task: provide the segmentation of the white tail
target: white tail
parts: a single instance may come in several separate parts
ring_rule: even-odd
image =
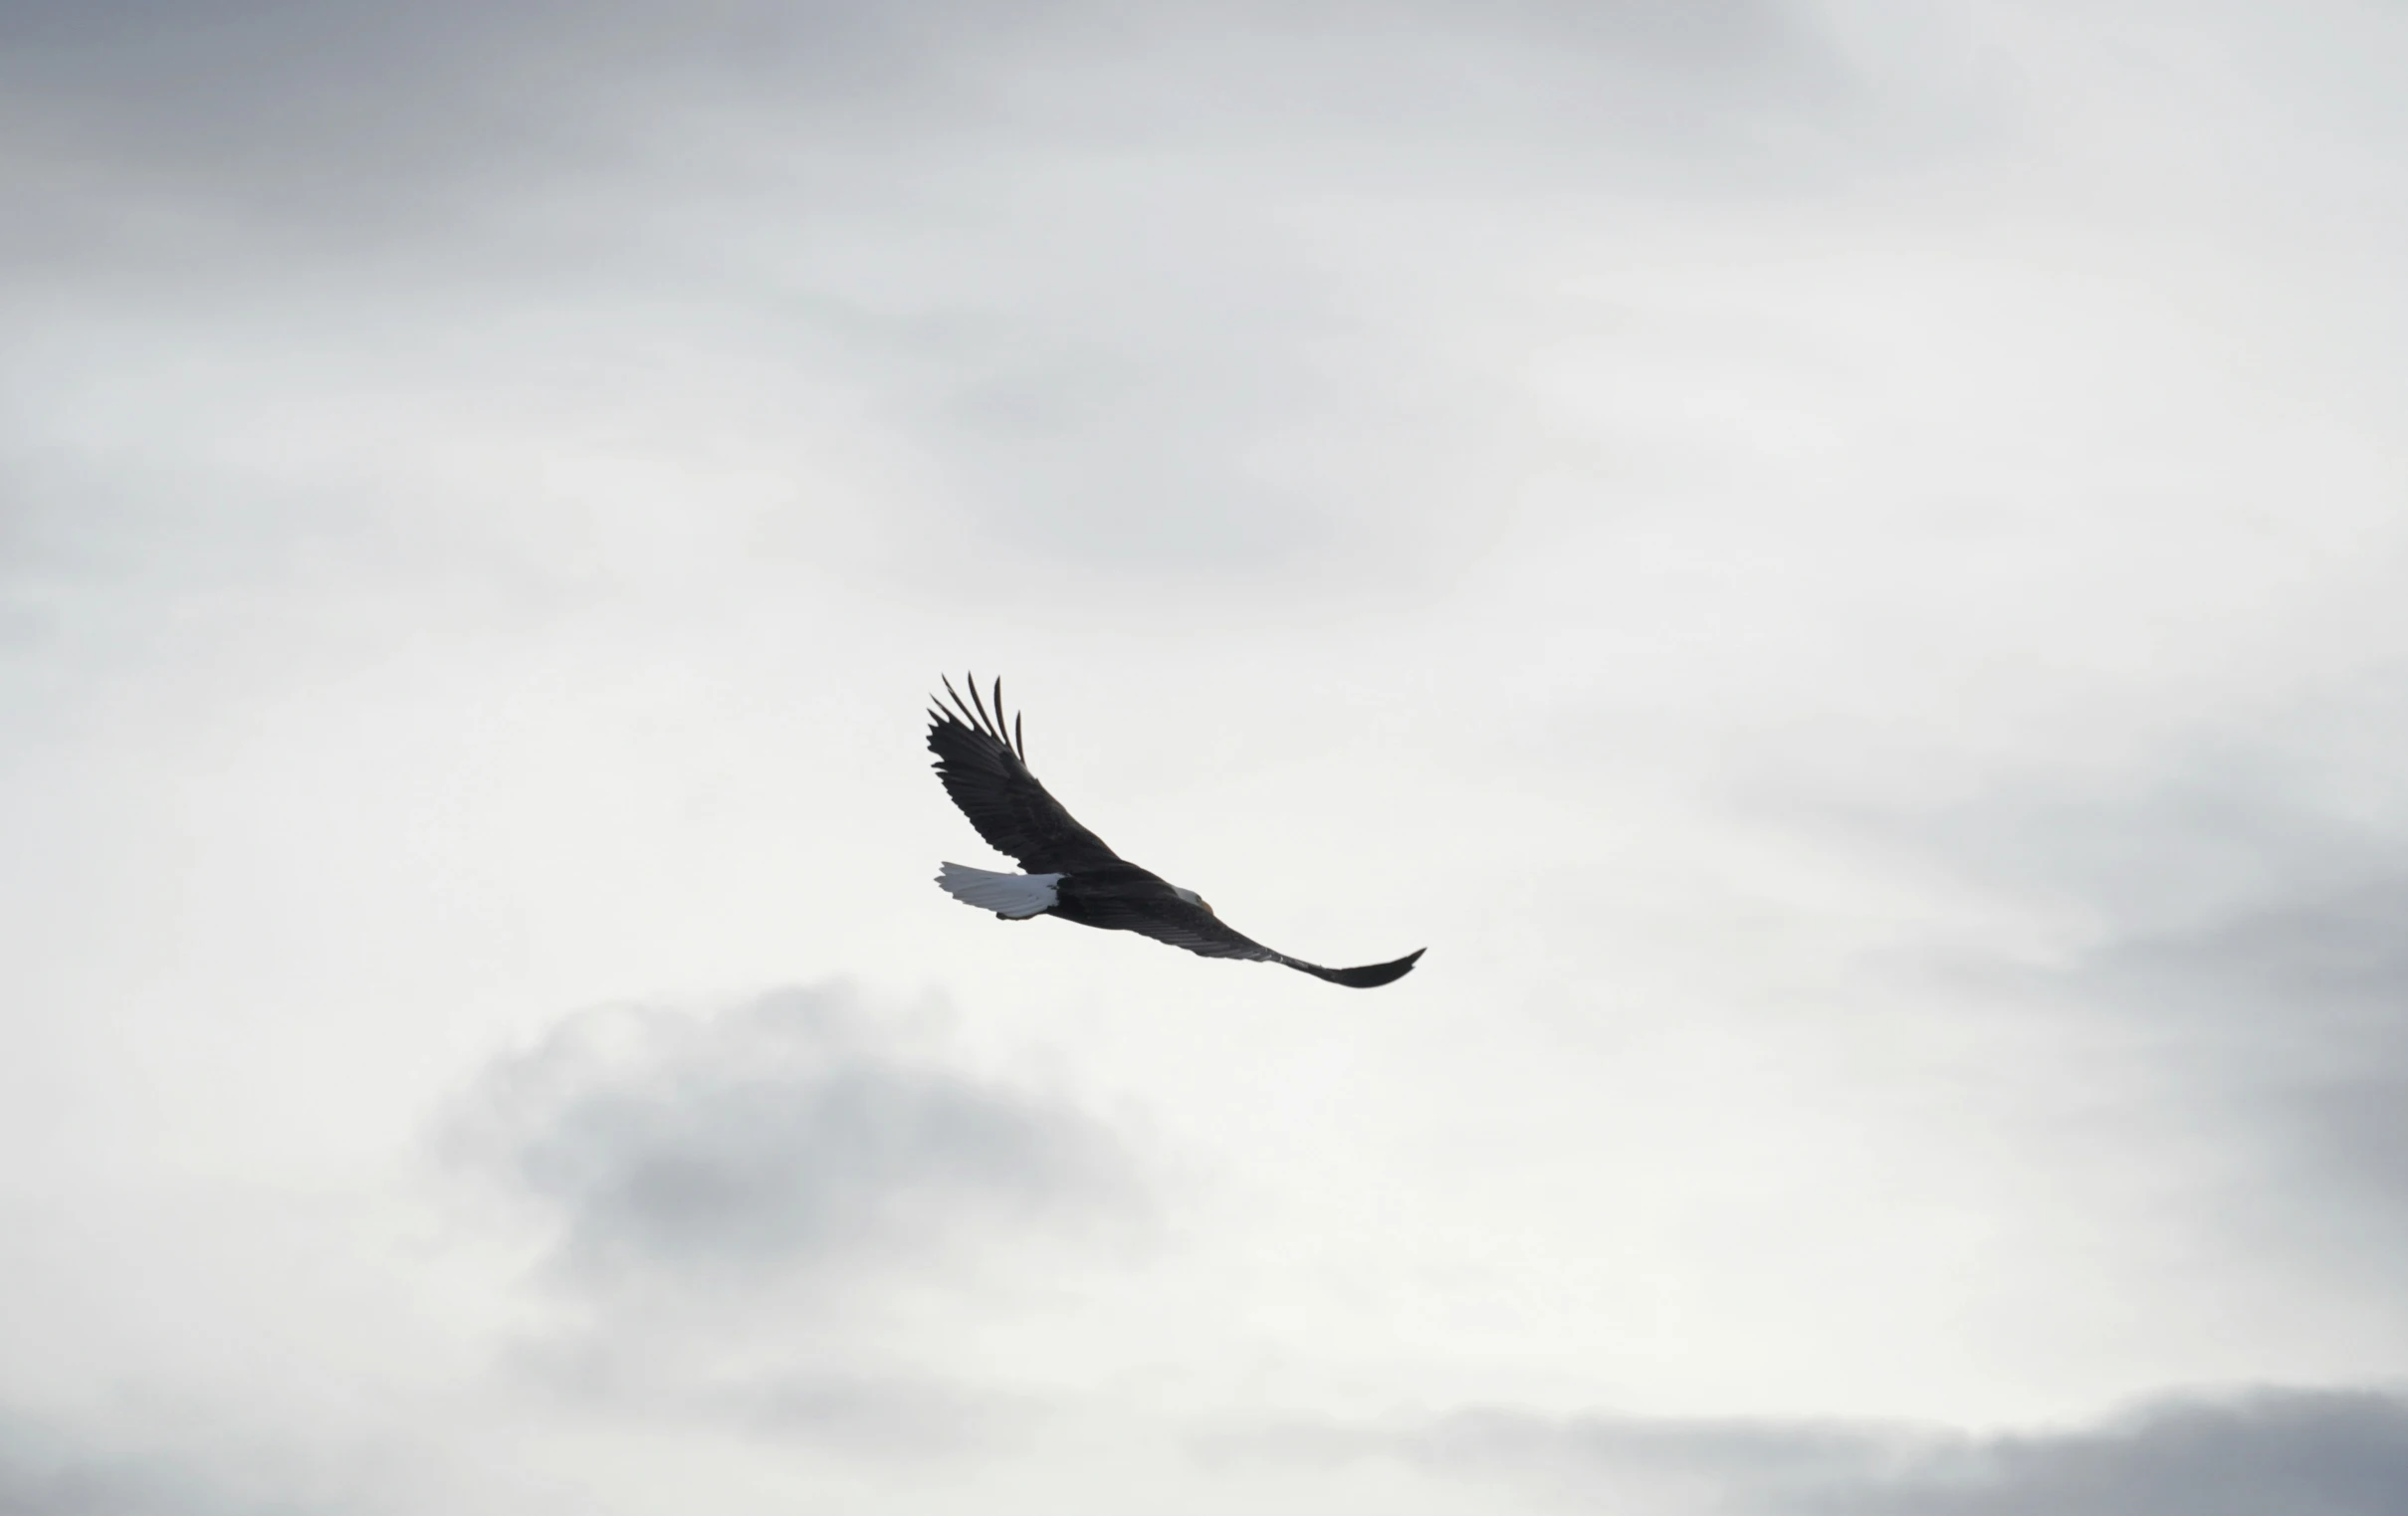
[[[945,862],[936,881],[958,900],[1008,918],[1027,918],[1043,913],[1057,902],[1056,884],[1063,874],[1016,874],[995,872]]]

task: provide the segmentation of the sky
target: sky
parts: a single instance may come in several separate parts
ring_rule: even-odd
[[[10,1516],[642,1516],[672,1512],[1645,1512],[1652,1516],[2390,1516],[2408,1494],[2408,459],[2407,15],[2372,0],[1598,0],[949,3],[0,0],[0,1512]],[[927,771],[925,697],[972,668],[1024,712],[1030,764],[1086,825],[1279,951],[1329,965],[1428,956],[1376,992],[957,905],[932,884],[940,860],[999,868]]]

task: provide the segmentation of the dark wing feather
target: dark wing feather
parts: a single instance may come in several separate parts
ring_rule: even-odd
[[[985,841],[1032,873],[1074,872],[1120,861],[1108,846],[1069,815],[1026,767],[1021,751],[1006,734],[998,681],[994,684],[992,712],[973,680],[968,703],[946,682],[953,709],[939,701],[932,710],[928,747],[936,756],[936,771],[949,794]]]
[[[1264,947],[1229,928],[1207,909],[1175,897],[1169,900],[1143,899],[1128,901],[1114,925],[1205,957],[1272,962],[1348,987],[1374,987],[1392,982],[1410,972],[1425,949],[1385,964],[1333,970],[1294,959]]]

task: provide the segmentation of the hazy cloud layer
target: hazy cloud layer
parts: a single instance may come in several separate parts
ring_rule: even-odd
[[[277,1489],[265,1459],[243,1468],[239,1459],[201,1458],[139,1445],[148,1438],[126,1438],[112,1446],[110,1438],[76,1431],[55,1418],[13,1415],[0,1410],[0,1512],[8,1516],[330,1516],[374,1510],[375,1504],[323,1491],[304,1493],[298,1488]]]
[[[792,469],[862,445],[896,462],[874,505],[899,516],[925,509],[982,554],[1001,550],[1075,573],[1136,571],[1204,580],[1360,559],[1411,558],[1440,490],[1478,491],[1503,512],[1511,490],[1429,444],[1448,416],[1494,412],[1493,380],[1445,374],[1465,308],[1507,302],[1525,275],[1507,249],[1550,220],[1581,236],[1562,189],[1645,201],[1782,191],[1922,158],[1954,133],[1913,97],[1873,84],[1822,16],[1765,0],[1672,4],[1148,9],[1035,3],[909,10],[854,5],[313,6],[253,1],[194,10],[133,3],[5,11],[13,238],[29,318],[51,325],[60,302],[123,309],[113,270],[145,289],[215,287],[229,306],[188,361],[219,363],[228,325],[288,350],[291,373],[234,377],[246,428],[362,377],[323,371],[343,331],[384,342],[437,393],[467,381],[590,404],[642,372],[678,391],[696,345],[755,367],[757,385],[814,388],[739,430],[766,467]],[[571,295],[632,319],[554,325],[497,369],[492,317],[562,308]],[[58,466],[84,515],[110,502]]]
[[[2149,1070],[2138,1089],[2176,1121],[2195,1153],[2216,1155],[2215,1207],[2225,1225],[2255,1245],[2315,1257],[2337,1272],[2393,1273],[2408,1262],[2408,800],[2375,754],[2408,736],[2391,678],[2382,676],[2321,697],[2314,712],[2165,746],[2101,775],[2028,773],[1976,801],[1916,820],[1917,846],[1937,849],[1953,869],[2047,921],[2052,948],[2025,962],[1953,966],[1974,981],[2089,1028],[2098,1045]],[[2302,747],[2300,729],[2347,731],[2346,739]]]
[[[2133,935],[2099,950],[2073,972],[2070,986],[2084,1003],[2119,1010],[2143,1025],[2170,1070],[2220,1071],[2229,1084],[2210,1109],[2248,1131],[2273,1129],[2273,1162],[2247,1179],[2265,1187],[2260,1200],[2239,1204],[2269,1231],[2373,1268],[2408,1262],[2408,848],[2387,857],[2327,878],[2273,879],[2266,897],[2191,930]]]
[[[2388,1516],[2408,1495],[2408,1400],[2375,1391],[2266,1391],[2164,1400],[2094,1425],[1977,1436],[1912,1426],[1800,1421],[1538,1416],[1505,1410],[1466,1411],[1408,1432],[1345,1431],[1325,1424],[1253,1432],[1203,1443],[1208,1457],[1269,1460],[1392,1457],[1457,1479],[1480,1480],[1569,1509],[1648,1509],[1775,1516],[2151,1516],[2174,1510],[2206,1516]]]
[[[0,1402],[57,1412],[0,1451],[0,1506],[273,1510],[291,1490],[365,1490],[394,1512],[1378,1512],[1443,1516],[1552,1505],[1721,1516],[2055,1516],[2237,1504],[2354,1516],[2395,1485],[2408,1278],[2402,656],[2408,17],[2374,0],[2177,7],[2157,0],[1308,0],[1308,4],[350,3],[0,3]],[[933,673],[976,663],[1025,698],[1040,769],[1084,820],[1284,948],[1356,962],[1428,942],[1423,970],[1373,996],[1049,922],[1009,927],[946,901],[927,874],[975,840],[928,775],[916,712]],[[1198,1470],[1192,1428],[1285,1424],[1298,1456]],[[263,1428],[335,1471],[325,1484],[239,1477]],[[2157,1394],[2219,1384],[2327,1387],[2167,1403]],[[745,994],[849,974],[872,988]]]
[[[46,159],[53,185],[111,170],[139,173],[158,197],[214,189],[236,210],[256,196],[277,204],[297,224],[416,207],[429,180],[474,184],[530,171],[658,164],[645,149],[736,107],[802,121],[849,122],[876,134],[848,148],[871,158],[898,138],[1000,124],[1067,131],[1118,121],[1195,129],[1358,122],[1315,148],[1401,164],[1413,149],[1442,151],[1423,171],[1458,169],[1501,128],[1555,126],[1556,138],[1524,172],[1705,149],[1775,161],[1798,146],[1767,127],[1845,113],[1857,89],[1813,8],[1753,0],[1471,6],[1447,0],[1375,7],[1340,0],[1286,7],[1158,6],[1142,16],[1058,0],[923,7],[730,0],[698,7],[654,3],[384,6],[246,0],[206,8],[107,0],[69,10],[21,2],[0,8],[20,173]]]

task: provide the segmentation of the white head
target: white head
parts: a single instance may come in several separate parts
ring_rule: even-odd
[[[1171,888],[1178,897],[1210,913],[1212,909],[1197,892],[1174,884]]]

